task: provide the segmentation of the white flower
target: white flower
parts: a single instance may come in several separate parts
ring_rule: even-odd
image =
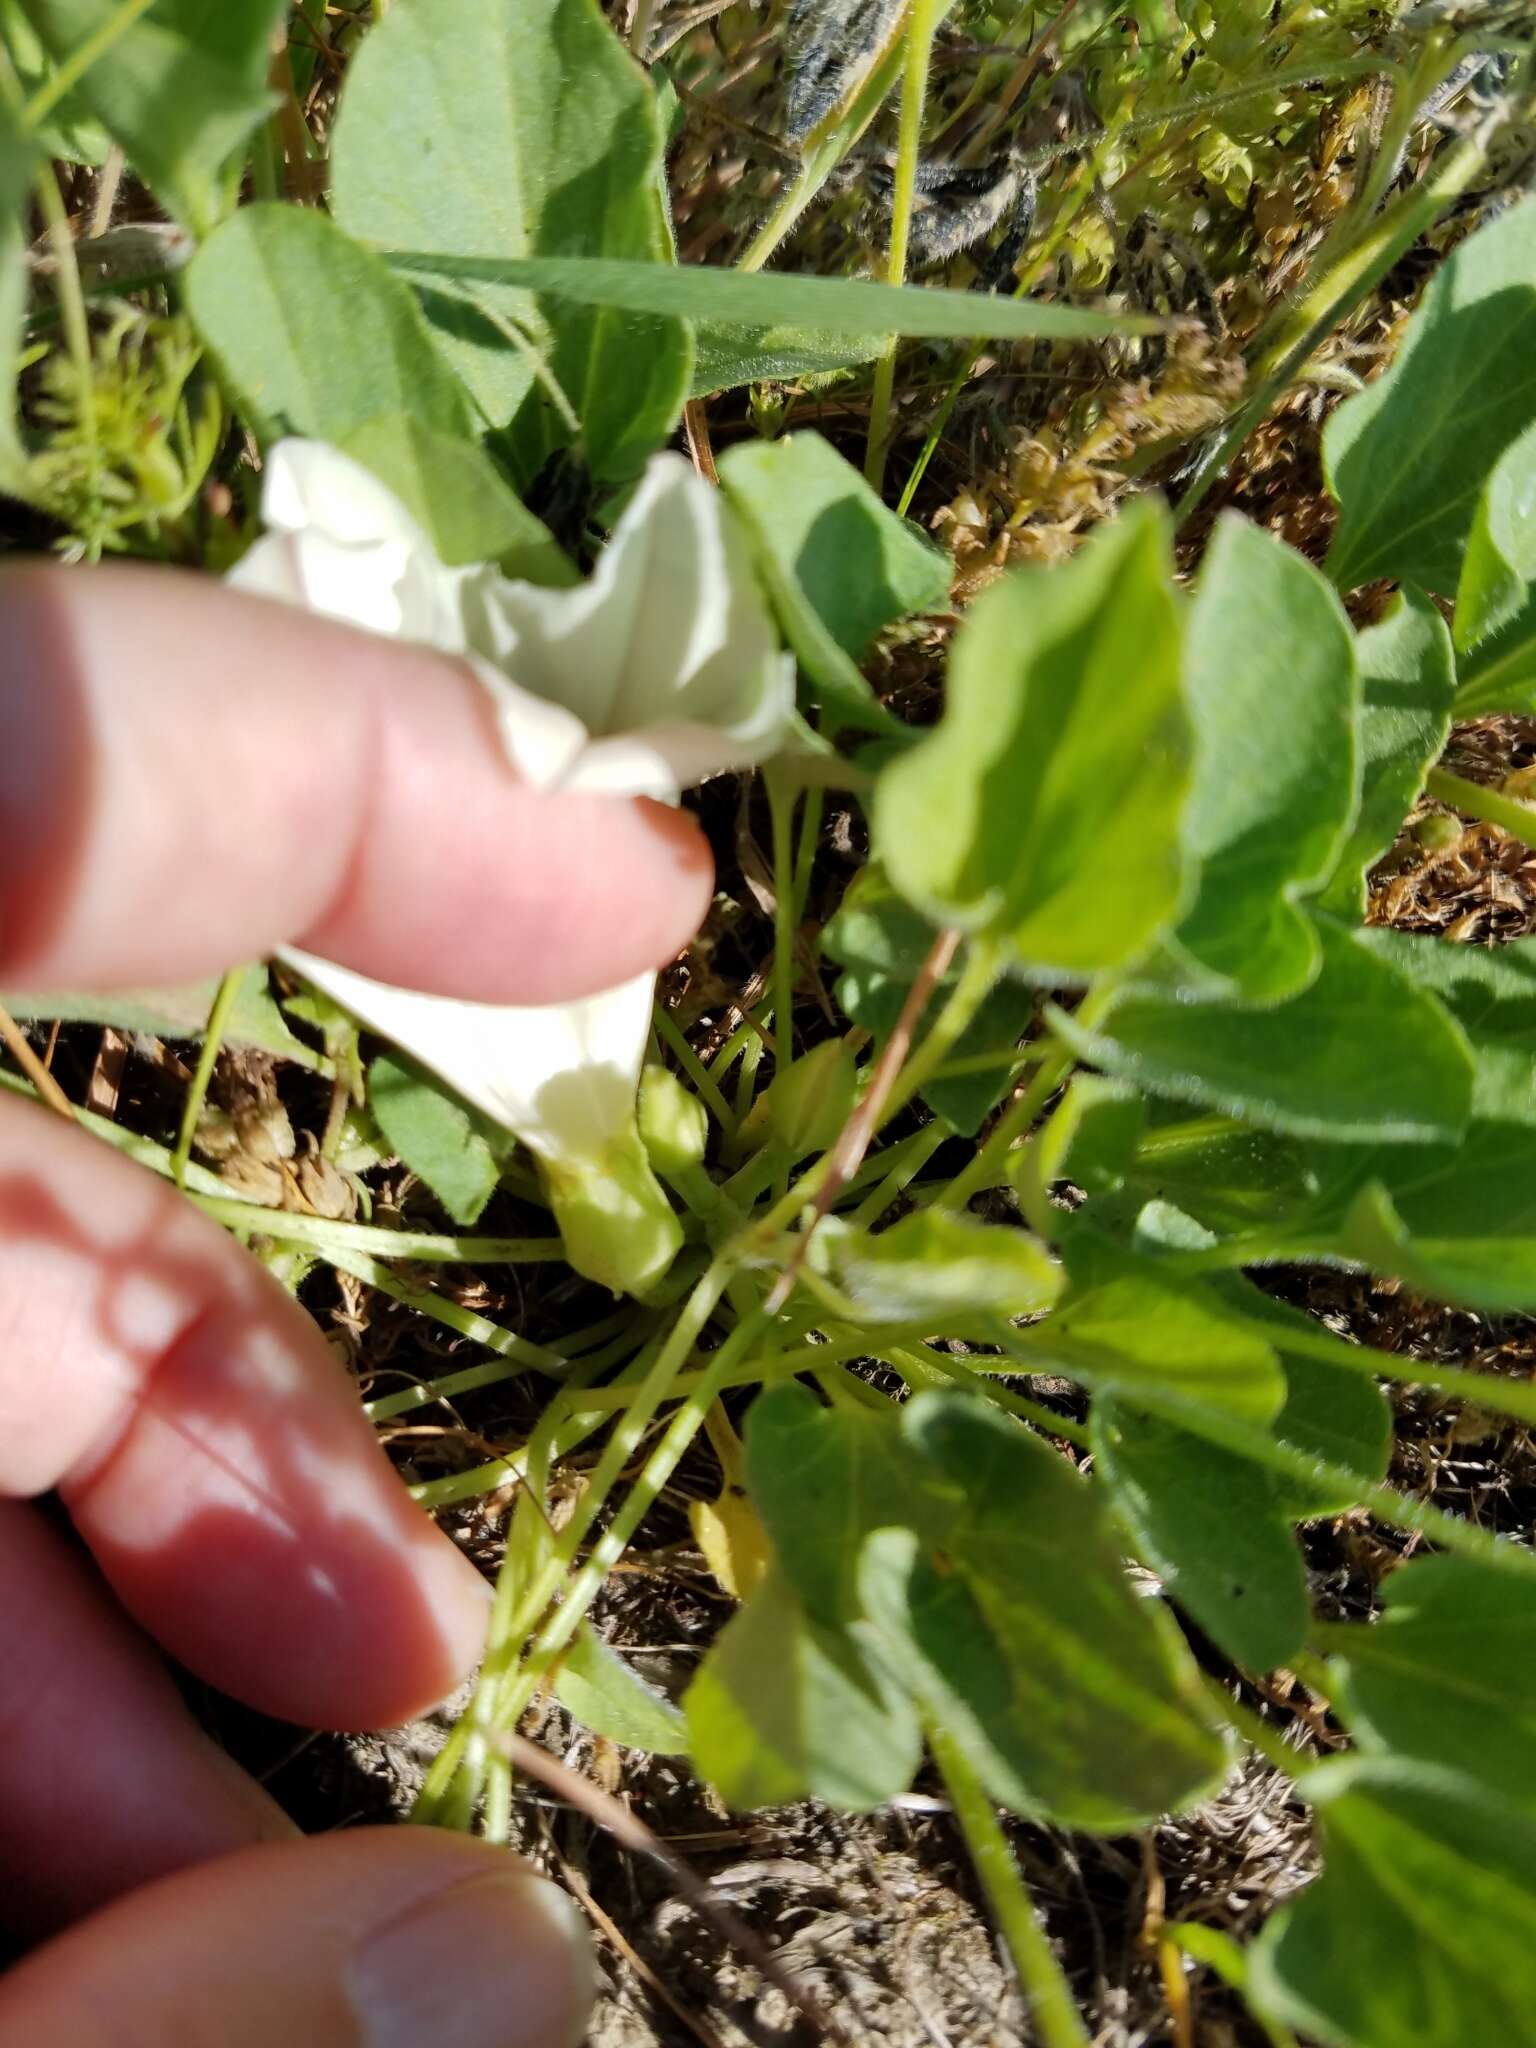
[[[793,713],[793,662],[781,651],[744,547],[717,494],[676,455],[654,458],[587,584],[562,590],[509,581],[491,565],[450,570],[394,494],[348,457],[320,443],[283,440],[268,455],[263,491],[264,534],[231,573],[230,582],[369,629],[464,656],[494,698],[508,755],[531,785],[677,800],[682,789],[708,775],[766,760],[788,739]],[[650,1023],[653,977],[644,976],[575,1003],[534,1007],[469,1004],[393,987],[304,953],[284,955],[324,992],[447,1081],[464,1098],[515,1133],[537,1156],[572,1265],[619,1290],[644,1289],[663,1273],[681,1239],[676,1219],[646,1160],[635,1122],[635,1095]]]

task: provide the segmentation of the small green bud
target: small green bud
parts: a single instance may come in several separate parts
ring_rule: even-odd
[[[843,1040],[829,1040],[812,1049],[775,1077],[767,1091],[754,1104],[741,1129],[744,1142],[753,1149],[771,1141],[796,1159],[828,1149],[836,1140],[853,1111],[858,1089],[858,1070],[852,1053]]]
[[[1436,854],[1446,851],[1457,844],[1462,837],[1464,828],[1456,819],[1444,813],[1429,813],[1418,820],[1412,828],[1412,836],[1427,853]]]
[[[708,1117],[703,1105],[670,1070],[651,1064],[642,1071],[638,1101],[639,1130],[652,1167],[662,1175],[678,1174],[702,1163],[708,1139]]]
[[[681,1226],[633,1130],[610,1146],[601,1161],[570,1168],[541,1163],[541,1173],[569,1263],[579,1272],[618,1293],[640,1294],[658,1284],[684,1241]]]

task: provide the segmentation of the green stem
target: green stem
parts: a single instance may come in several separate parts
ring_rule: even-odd
[[[938,1198],[938,1207],[950,1210],[961,1210],[976,1194],[1005,1182],[1008,1177],[1008,1160],[1018,1140],[1031,1129],[1047,1101],[1065,1079],[1075,1063],[1074,1055],[1063,1046],[1044,1059],[1024,1091],[1003,1115],[967,1167],[962,1170]]]
[[[487,1349],[509,1363],[501,1377],[531,1369],[561,1377],[570,1369],[570,1354],[547,1349],[427,1288],[410,1285],[377,1258],[332,1245],[326,1261],[394,1300]],[[375,1420],[403,1410],[433,1396],[417,1388],[405,1395],[389,1397],[368,1407]]]
[[[1017,1972],[1042,2048],[1092,2048],[1067,1980],[1041,1926],[1020,1869],[1008,1845],[993,1804],[958,1741],[934,1719],[926,1726],[928,1744],[950,1799],[954,1815]]]
[[[893,190],[891,232],[884,281],[896,287],[905,283],[915,189],[933,41],[944,10],[944,0],[911,0],[905,35],[905,64]],[[898,339],[893,333],[875,367],[864,469],[865,476],[875,490],[881,490],[888,443]]]
[[[1428,772],[1425,783],[1427,792],[1467,816],[1496,826],[1524,845],[1536,847],[1536,808],[1436,766]]]
[[[561,1238],[526,1239],[456,1236],[362,1225],[281,1210],[222,1196],[191,1191],[189,1199],[228,1228],[285,1242],[309,1244],[327,1256],[330,1250],[365,1253],[388,1258],[467,1263],[508,1264],[560,1261],[565,1257]]]
[[[654,1007],[653,1015],[658,1035],[677,1059],[697,1093],[709,1108],[728,1136],[735,1135],[737,1118],[724,1096],[713,1074],[704,1066],[669,1012],[659,1001]]]
[[[903,1193],[937,1150],[955,1133],[942,1119],[936,1118],[894,1150],[902,1154],[887,1170],[874,1189],[853,1212],[851,1220],[857,1227],[869,1229]],[[879,1159],[888,1162],[890,1155],[880,1154]]]
[[[176,1146],[171,1157],[171,1174],[178,1188],[185,1191],[187,1170],[197,1127],[223,1040],[228,1018],[245,971],[244,967],[231,970],[221,978],[212,1003],[196,1069],[184,1103]]]

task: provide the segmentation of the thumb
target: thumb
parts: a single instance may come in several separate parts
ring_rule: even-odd
[[[591,1964],[585,1935],[563,1894],[506,1851],[458,1836],[402,1829],[362,1830],[312,1840],[258,1845],[160,1880],[100,1911],[31,1956],[0,1982],[0,2041],[65,2041],[73,2048],[311,2048],[573,2048],[583,2038],[590,2002]]]

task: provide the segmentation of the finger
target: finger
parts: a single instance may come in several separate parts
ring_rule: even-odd
[[[179,572],[133,565],[74,570],[33,563],[0,571],[0,839],[8,850],[0,922],[0,985],[102,987],[173,982],[211,973],[293,942],[382,980],[485,1002],[545,1002],[593,992],[659,966],[690,938],[707,906],[712,868],[701,835],[686,816],[654,804],[529,790],[505,759],[486,694],[461,665]]]
[[[585,1940],[564,1897],[503,1850],[427,1830],[367,1831],[250,1849],[142,1890],[76,1927],[0,1981],[0,2038],[18,2043],[52,2041],[90,2048],[387,2048],[573,2048],[582,2037],[590,2001],[590,1959]]]
[[[58,1489],[116,1593],[156,1639],[199,1674],[262,1710],[313,1726],[382,1726],[406,1718],[450,1692],[481,1650],[489,1595],[478,1574],[407,1497],[360,1409],[354,1387],[306,1313],[222,1231],[158,1179],[32,1104],[0,1101],[0,1496]]]
[[[195,1725],[156,1654],[124,1618],[74,1548],[34,1510],[0,1502],[0,1614],[5,1618],[5,1657],[0,1662],[0,1869],[25,1875],[8,1885],[0,1914],[13,1933],[35,1938],[146,1882],[256,1841],[288,1839],[295,1831],[276,1804]]]

